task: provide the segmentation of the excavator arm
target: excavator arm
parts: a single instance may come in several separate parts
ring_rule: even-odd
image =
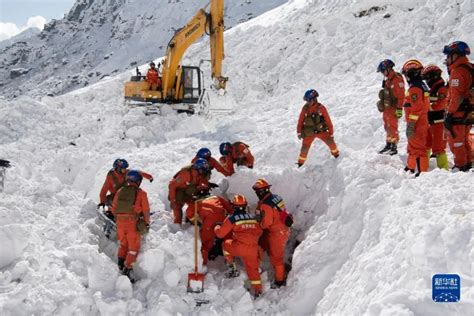
[[[189,47],[206,33],[210,35],[212,72],[212,76],[217,82],[217,87],[224,90],[227,79],[221,75],[222,67],[222,61],[224,58],[224,48],[223,39],[224,25],[223,21],[224,9],[224,0],[211,0],[209,4],[205,7],[199,10],[193,18],[182,28],[178,30],[168,44],[167,50],[163,65],[162,76],[162,80],[163,100],[177,93],[181,77],[179,71],[181,60],[184,54]],[[210,3],[210,13],[205,12]]]

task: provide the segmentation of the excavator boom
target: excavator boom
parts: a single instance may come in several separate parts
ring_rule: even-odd
[[[211,0],[207,6],[199,10],[193,18],[182,28],[178,30],[170,41],[168,45],[163,67],[163,98],[166,99],[178,93],[178,84],[177,80],[179,76],[177,73],[181,60],[184,54],[189,47],[206,33],[210,35],[211,56],[212,70],[212,77],[218,81],[218,87],[224,89],[227,78],[222,77],[222,62],[224,58],[224,45],[223,40],[224,24],[223,20],[224,10],[224,0]],[[205,12],[210,3],[210,13]]]

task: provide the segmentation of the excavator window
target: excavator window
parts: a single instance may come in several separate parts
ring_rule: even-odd
[[[182,102],[187,103],[195,103],[198,101],[202,91],[201,76],[201,72],[199,67],[184,66],[182,67],[183,75],[182,73],[183,87],[183,98]]]

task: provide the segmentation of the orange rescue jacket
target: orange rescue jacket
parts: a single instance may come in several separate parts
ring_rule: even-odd
[[[224,238],[230,233],[232,233],[232,239],[240,243],[253,247],[258,247],[258,243],[259,239],[263,232],[258,222],[254,216],[250,214],[243,212],[236,212],[225,219],[222,226],[216,226],[214,230],[217,237],[220,238]]]
[[[118,191],[114,198],[112,206],[112,212],[118,219],[122,216],[127,217],[127,219],[132,219],[130,215],[136,215],[137,220],[142,213],[144,218],[144,219],[147,224],[151,223],[150,222],[150,208],[149,203],[146,192],[139,188],[137,188],[132,210],[132,214],[117,214],[116,212],[120,195],[122,188],[118,190]],[[130,184],[133,185],[135,184]]]
[[[305,118],[310,116],[315,113],[319,113],[323,118],[328,127],[328,133],[332,136],[334,131],[333,129],[333,125],[327,110],[325,106],[320,103],[316,102],[312,102],[304,105],[300,113],[297,126],[297,133],[301,135],[303,127]]]
[[[454,63],[447,67],[450,73],[449,84],[449,91],[448,112],[455,115],[452,117],[463,117],[465,112],[460,108],[465,99],[469,99],[470,95],[470,90],[472,83],[473,78],[469,69],[472,67],[468,60],[467,56],[460,56]]]

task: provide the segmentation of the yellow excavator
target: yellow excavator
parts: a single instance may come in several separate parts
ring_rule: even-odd
[[[130,79],[125,85],[125,100],[130,103],[148,105],[152,104],[167,103],[175,110],[192,113],[196,112],[194,106],[202,101],[205,92],[201,68],[197,66],[181,66],[180,63],[183,56],[189,46],[198,40],[205,34],[210,35],[210,45],[213,86],[218,90],[225,90],[227,78],[222,75],[222,62],[224,58],[224,40],[223,36],[224,30],[224,0],[211,0],[206,6],[198,11],[194,17],[183,27],[176,32],[168,44],[166,54],[162,62],[162,76],[158,78],[162,83],[154,90],[137,68],[137,74]]]

